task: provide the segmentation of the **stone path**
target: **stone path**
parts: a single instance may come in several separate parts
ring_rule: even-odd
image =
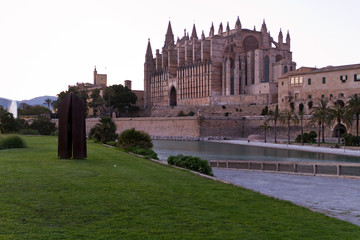
[[[279,199],[286,200],[313,210],[360,226],[360,179],[356,179],[312,176],[296,175],[259,172],[237,170],[219,169],[214,168],[213,173],[218,178],[232,183]]]

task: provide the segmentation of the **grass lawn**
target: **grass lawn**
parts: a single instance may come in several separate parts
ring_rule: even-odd
[[[61,160],[57,158],[57,137],[25,136],[25,140],[28,148],[0,150],[0,239],[257,239],[360,239],[360,227],[296,206],[288,202],[276,200],[241,188],[200,177],[185,170],[180,170],[126,154],[114,148],[109,148],[88,141],[88,160]]]

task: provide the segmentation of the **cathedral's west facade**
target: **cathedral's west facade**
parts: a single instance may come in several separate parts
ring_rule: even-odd
[[[178,38],[175,43],[170,21],[169,23],[162,52],[157,49],[154,57],[149,40],[146,53],[144,68],[144,107],[169,106],[185,106],[196,105],[200,106],[231,105],[237,105],[253,103],[258,104],[269,104],[277,102],[278,94],[278,79],[285,73],[296,69],[296,65],[292,60],[292,53],[290,49],[290,36],[288,32],[285,41],[280,29],[277,42],[271,37],[264,20],[260,31],[243,29],[238,17],[234,29],[230,29],[228,23],[225,30],[221,23],[216,34],[212,24],[208,37],[203,31],[199,39],[194,23],[191,35],[185,32],[183,38]]]

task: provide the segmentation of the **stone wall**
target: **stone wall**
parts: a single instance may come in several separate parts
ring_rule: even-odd
[[[134,128],[138,130],[142,130],[148,133],[153,137],[158,138],[190,139],[214,137],[237,138],[246,138],[252,134],[263,134],[261,127],[266,118],[262,116],[229,117],[228,117],[195,117],[164,117],[142,118],[117,118],[113,119],[117,126],[117,134],[127,129]],[[278,138],[287,139],[287,127],[278,123],[277,130],[277,134]],[[98,122],[99,118],[88,118],[86,121],[86,131],[89,132],[92,127]],[[300,126],[291,126],[291,140],[295,139],[300,132]],[[267,135],[270,139],[274,137],[274,132],[270,131]],[[312,130],[318,130],[315,128],[310,128],[306,127],[303,131],[308,132]],[[326,135],[331,137],[331,131],[328,127]]]

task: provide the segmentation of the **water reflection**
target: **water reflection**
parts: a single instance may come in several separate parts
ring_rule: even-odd
[[[154,150],[158,155],[159,159],[165,160],[169,157],[167,156],[180,154],[197,156],[207,160],[248,160],[271,161],[303,161],[312,162],[316,161],[337,162],[360,162],[360,158],[356,157],[330,154],[307,152],[291,150],[270,148],[222,143],[195,141],[174,141],[154,140]]]

